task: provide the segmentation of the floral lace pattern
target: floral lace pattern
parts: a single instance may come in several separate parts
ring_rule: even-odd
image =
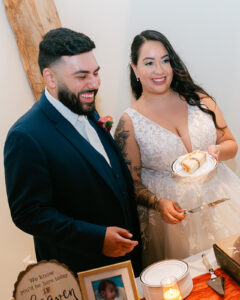
[[[199,252],[211,247],[213,243],[217,240],[238,232],[240,227],[240,180],[224,163],[219,163],[216,169],[210,174],[200,180],[186,181],[173,175],[171,169],[172,164],[179,156],[188,153],[180,137],[144,116],[132,108],[128,108],[125,112],[129,115],[132,121],[135,133],[135,137],[140,149],[142,168],[142,183],[152,192],[166,199],[172,200],[178,203],[182,208],[189,209],[199,206],[203,203],[208,203],[224,197],[230,197],[231,201],[225,202],[214,208],[211,208],[188,216],[187,220],[175,225],[168,224],[163,222],[160,214],[153,210],[138,205],[138,210],[141,227],[141,231],[143,243],[143,259],[145,266],[160,259],[171,258],[184,258],[188,256]],[[216,130],[213,122],[210,116],[202,111],[197,107],[188,105],[188,129],[193,151],[198,150],[206,151],[209,146],[216,143]]]

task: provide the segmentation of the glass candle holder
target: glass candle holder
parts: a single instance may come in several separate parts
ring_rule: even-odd
[[[163,294],[163,299],[166,300],[182,300],[182,298],[179,287],[178,288],[177,280],[175,276],[166,276],[168,277],[164,277],[161,281],[162,290]]]

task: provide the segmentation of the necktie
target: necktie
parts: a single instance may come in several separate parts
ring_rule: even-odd
[[[111,167],[111,165],[109,159],[103,146],[97,133],[93,127],[91,125],[88,120],[86,116],[79,116],[76,125],[78,130],[83,137],[100,153],[106,160]]]

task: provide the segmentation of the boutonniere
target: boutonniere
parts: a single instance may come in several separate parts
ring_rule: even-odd
[[[108,115],[109,116],[101,117],[100,117],[97,123],[97,125],[107,129],[109,131],[111,130],[113,122],[113,118],[112,117]]]

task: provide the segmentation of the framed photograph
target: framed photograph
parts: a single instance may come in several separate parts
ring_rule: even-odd
[[[109,299],[114,300],[139,300],[139,298],[135,280],[133,271],[131,261],[123,262],[107,266],[86,271],[80,272],[78,274],[83,300],[105,300]]]

